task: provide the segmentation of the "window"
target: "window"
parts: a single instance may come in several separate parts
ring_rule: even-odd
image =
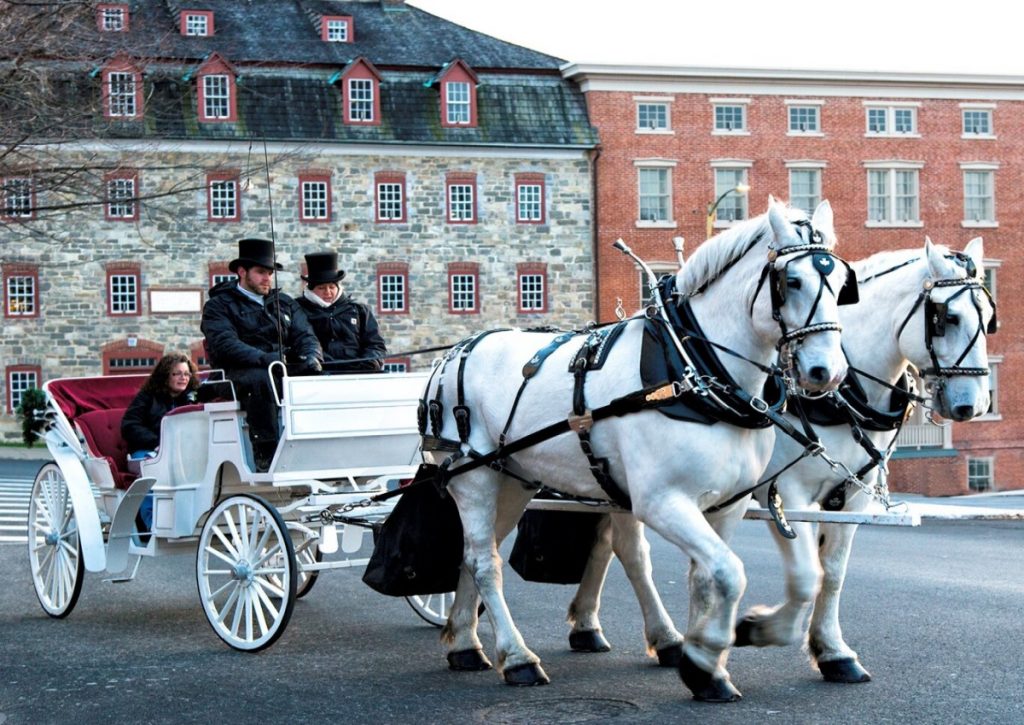
[[[330,42],[346,43],[353,42],[352,34],[351,30],[352,26],[352,18],[349,16],[323,16],[321,22],[321,36],[323,41]]]
[[[451,263],[448,268],[449,286],[449,312],[454,313],[474,313],[479,311],[478,294],[478,265],[474,263]]]
[[[7,177],[2,180],[2,212],[0,216],[6,219],[33,219],[35,215],[34,192],[33,179],[25,177]]]
[[[968,480],[968,488],[974,492],[979,492],[991,490],[994,484],[993,458],[967,458]]]
[[[984,263],[985,267],[984,272],[984,283],[986,287],[991,295],[994,302],[998,302],[997,297],[997,269],[1000,265],[999,261],[985,260]]]
[[[516,218],[517,223],[540,224],[545,223],[545,189],[544,176],[540,174],[515,174]]]
[[[374,118],[374,82],[370,79],[354,78],[348,80],[349,96],[349,120],[355,122],[372,122]]]
[[[732,222],[746,220],[748,216],[747,194],[734,192],[722,198],[714,212],[716,222]],[[721,167],[723,168],[715,168],[715,199],[719,199],[722,194],[742,184],[747,185],[747,170],[743,168]]]
[[[106,183],[106,218],[110,220],[133,221],[138,219],[137,187],[138,177],[135,172],[116,172],[107,176]]]
[[[187,10],[182,10],[180,16],[180,31],[182,35],[200,37],[210,36],[214,34],[214,15],[212,11]]]
[[[447,194],[447,223],[476,223],[475,187],[476,181],[475,174],[450,174],[446,180]]]
[[[39,315],[38,294],[38,269],[32,265],[4,265],[3,274],[3,280],[5,300],[4,307],[5,317],[35,317]]]
[[[407,313],[409,304],[408,273],[408,266],[404,263],[380,263],[377,268],[378,284],[378,300],[380,314],[392,314]]]
[[[794,134],[809,134],[816,135],[820,133],[820,108],[816,106],[806,106],[790,105],[788,108],[788,125],[789,133]]]
[[[547,312],[547,301],[546,267],[545,263],[522,263],[517,265],[518,289],[518,312],[523,313]]]
[[[129,18],[127,5],[101,4],[97,6],[97,23],[100,30],[106,32],[126,32],[128,29],[128,20]]]
[[[36,366],[9,366],[6,370],[8,412],[12,414],[16,412],[17,408],[21,403],[23,396],[28,390],[40,387],[40,370]]]
[[[108,265],[107,272],[108,314],[115,316],[132,316],[141,314],[140,275],[140,267],[135,264],[120,264]]]
[[[999,405],[999,373],[1003,359],[1003,355],[995,355],[989,354],[988,358],[990,375],[988,377],[989,390],[990,394],[990,403],[988,408],[984,415],[978,417],[974,420],[1001,420]]]
[[[382,373],[404,373],[410,371],[410,362],[408,358],[394,358],[392,359],[386,359],[383,363]]]
[[[211,262],[208,266],[209,285],[211,288],[226,280],[237,281],[237,275],[229,270],[226,262],[219,261],[217,262]]]
[[[981,224],[995,224],[994,199],[994,171],[985,169],[969,169],[965,168],[963,172],[964,177],[964,226],[975,226]]]
[[[376,217],[376,222],[405,222],[405,175],[400,173],[379,173],[375,175]]]
[[[136,78],[134,74],[127,72],[109,72],[107,76],[107,93],[108,105],[107,109],[109,117],[124,117],[133,118],[137,116]]]
[[[813,213],[821,200],[821,171],[817,168],[789,168],[789,202],[791,206],[804,210],[809,214]]]
[[[867,135],[888,136],[917,136],[917,103],[907,103],[899,105],[875,105],[866,107],[866,113]]]
[[[144,374],[152,372],[158,361],[164,354],[164,346],[158,343],[135,337],[127,338],[102,345],[103,375]]]
[[[671,168],[663,166],[638,168],[638,197],[639,201],[638,216],[638,224],[665,223],[672,223],[671,194]]]
[[[919,210],[919,168],[868,168],[868,197],[869,225],[920,225]]]
[[[961,104],[962,111],[963,137],[967,138],[978,137],[994,137],[992,118],[992,108],[965,104]]]
[[[746,133],[746,104],[748,100],[743,100],[714,102],[714,123],[713,128],[715,133]]]
[[[669,103],[665,102],[637,102],[637,132],[649,132],[668,131],[670,128],[669,113]]]
[[[207,178],[208,200],[208,220],[224,222],[231,221],[239,221],[241,217],[240,212],[239,185],[238,174],[231,172],[226,173],[208,174]]]
[[[446,104],[446,117],[448,125],[467,125],[471,123],[470,92],[470,84],[466,82],[449,82],[445,84]]]
[[[329,175],[311,175],[309,176],[300,176],[300,220],[310,222],[326,222],[331,220],[331,188]]]
[[[230,90],[230,81],[228,76],[223,74],[215,74],[202,76],[203,100],[203,119],[224,119],[230,116],[231,97]]]

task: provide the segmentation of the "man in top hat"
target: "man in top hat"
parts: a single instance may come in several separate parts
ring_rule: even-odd
[[[324,352],[324,367],[326,372],[374,372],[382,369],[386,347],[373,314],[368,306],[357,302],[344,292],[341,282],[346,272],[338,269],[338,255],[332,252],[306,254],[307,274],[301,278],[308,284],[298,302],[312,326]]]
[[[318,341],[303,311],[296,302],[273,286],[273,274],[284,268],[276,262],[273,241],[249,238],[238,241],[238,257],[229,263],[229,269],[237,275],[237,280],[226,280],[211,288],[208,300],[203,309],[201,325],[210,366],[222,369],[233,383],[242,408],[246,411],[249,431],[258,470],[267,470],[275,452],[279,438],[278,408],[267,371],[268,366],[277,360],[287,363],[291,372],[299,374],[315,374],[321,371],[322,352]]]

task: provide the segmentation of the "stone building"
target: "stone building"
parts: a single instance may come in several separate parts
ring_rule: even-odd
[[[610,247],[619,236],[658,270],[676,269],[672,238],[682,235],[691,249],[705,239],[710,208],[720,200],[709,222],[715,230],[764,211],[769,193],[807,209],[828,198],[835,211],[840,254],[852,261],[882,250],[921,247],[925,237],[960,250],[974,237],[983,236],[989,285],[999,304],[1000,333],[989,339],[993,401],[990,413],[973,421],[940,428],[926,423],[919,413],[904,429],[891,467],[893,488],[937,495],[1024,487],[1024,383],[1020,291],[1024,274],[1020,250],[1024,208],[1024,77],[591,65],[571,64],[562,69],[565,77],[579,83],[602,141],[595,167],[597,241],[595,247],[600,320],[612,319],[618,299],[629,312],[639,307],[644,293],[636,265]],[[739,185],[749,186],[749,194],[729,192]]]
[[[498,326],[574,325],[594,317],[591,156],[597,140],[579,89],[559,74],[560,60],[455,25],[397,0],[199,0],[126,0],[80,6],[45,48],[32,53],[30,63],[54,108],[73,111],[56,124],[34,126],[30,146],[15,143],[20,131],[9,120],[2,136],[8,152],[0,162],[0,263],[4,292],[1,432],[15,436],[13,410],[24,390],[53,377],[147,371],[164,351],[187,350],[202,364],[199,316],[208,289],[226,270],[241,236],[274,237],[284,272],[277,276],[284,292],[299,294],[303,253],[331,249],[341,254],[346,291],[373,306],[397,368],[423,368],[431,359],[401,352],[454,342],[473,331]],[[4,70],[25,61],[25,33],[2,39]]]

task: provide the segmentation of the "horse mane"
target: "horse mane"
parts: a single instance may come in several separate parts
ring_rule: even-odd
[[[917,258],[925,262],[925,257],[921,247],[909,249],[882,251],[863,259],[850,263],[860,280],[867,280],[875,275],[903,264]],[[943,254],[948,254],[948,248],[937,244],[935,248]]]
[[[717,278],[727,269],[763,238],[771,233],[767,212],[744,222],[729,228],[701,244],[687,260],[677,279],[677,287],[684,296],[690,296],[696,294]],[[808,219],[807,213],[799,209],[786,206],[786,217],[792,222]]]

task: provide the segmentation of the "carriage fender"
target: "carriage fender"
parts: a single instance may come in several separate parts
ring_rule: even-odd
[[[92,572],[103,572],[106,568],[106,557],[98,508],[82,463],[76,454],[66,445],[48,445],[49,450],[65,479],[70,494],[75,515],[78,522],[79,537],[86,570]]]

